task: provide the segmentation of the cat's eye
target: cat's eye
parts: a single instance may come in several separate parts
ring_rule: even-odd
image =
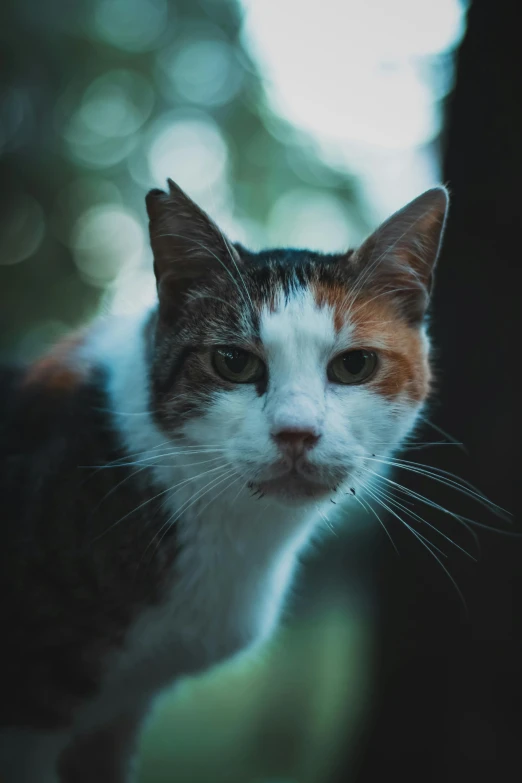
[[[245,350],[233,347],[219,347],[214,352],[212,357],[214,368],[219,375],[225,379],[235,383],[254,383],[262,379],[266,371],[264,363],[255,355]]]
[[[375,371],[378,363],[377,356],[375,352],[360,349],[361,350],[352,350],[338,356],[331,361],[328,367],[327,374],[330,381],[341,384],[356,384],[361,383],[369,379]]]

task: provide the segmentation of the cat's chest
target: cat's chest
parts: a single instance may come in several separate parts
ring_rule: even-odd
[[[183,548],[159,602],[138,612],[129,625],[122,645],[108,655],[104,665],[104,673],[97,697],[79,716],[80,727],[95,725],[99,717],[135,709],[137,705],[146,704],[155,693],[183,676],[198,673],[268,637],[277,621],[295,561],[295,551],[290,551],[284,556],[260,561],[255,551],[241,552],[236,547],[223,549],[215,542],[192,541]]]
[[[211,569],[202,569],[200,574],[183,573],[176,569],[173,573],[164,594],[156,605],[146,608],[135,617],[128,629],[124,642],[116,658],[116,667],[119,673],[131,672],[135,674],[138,669],[149,671],[152,679],[170,678],[194,672],[211,664],[232,653],[246,644],[262,630],[263,614],[247,596],[254,592],[252,582],[245,574],[239,573],[216,576]],[[265,586],[258,582],[258,590],[262,591]]]

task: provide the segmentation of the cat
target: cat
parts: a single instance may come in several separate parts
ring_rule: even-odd
[[[448,192],[441,186],[429,190],[388,219],[357,250],[336,254],[276,248],[255,253],[229,241],[212,220],[170,179],[167,192],[152,189],[146,197],[158,303],[138,317],[101,318],[59,344],[30,366],[2,369],[0,384],[0,477],[2,504],[1,586],[3,635],[0,666],[0,778],[3,783],[125,783],[131,779],[135,742],[153,698],[166,686],[263,642],[274,630],[300,554],[321,527],[321,509],[333,499],[351,503],[369,482],[369,457],[394,452],[412,430],[430,390],[429,344],[424,320],[448,208]]]

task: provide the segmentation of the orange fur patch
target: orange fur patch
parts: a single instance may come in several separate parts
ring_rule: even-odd
[[[349,309],[351,299],[345,288],[341,286],[331,286],[318,282],[316,282],[311,285],[312,292],[317,303],[320,307],[329,307],[333,310],[334,325],[337,332],[341,330],[345,322],[347,310]]]
[[[85,361],[78,357],[77,350],[84,342],[84,333],[72,335],[66,338],[53,347],[51,351],[33,364],[28,370],[24,379],[24,385],[42,385],[51,391],[64,392],[71,391],[83,383],[88,374],[89,369]]]
[[[357,296],[353,306],[350,293],[340,286],[329,286],[322,284],[314,284],[316,302],[321,306],[328,306],[332,308],[335,328],[339,333],[348,320],[353,330],[354,348],[358,347],[376,351],[380,359],[380,366],[375,376],[367,384],[387,398],[394,398],[405,392],[415,403],[425,399],[429,393],[431,376],[426,347],[421,331],[407,323],[393,306],[383,298],[377,298],[374,294]]]
[[[426,345],[420,330],[408,324],[397,312],[392,305],[382,300],[366,301],[362,298],[353,309],[350,320],[354,329],[355,340],[363,347],[374,348],[380,356],[380,368],[370,384],[386,397],[395,397],[405,392],[414,402],[419,402],[426,398],[429,392],[431,378]]]

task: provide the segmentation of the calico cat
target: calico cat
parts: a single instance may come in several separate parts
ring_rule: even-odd
[[[320,525],[322,506],[337,498],[349,502],[368,485],[371,453],[391,454],[411,431],[430,389],[429,347],[424,320],[449,199],[443,187],[432,188],[390,218],[356,250],[334,255],[280,248],[254,253],[228,240],[210,218],[170,180],[168,191],[152,190],[146,198],[158,295],[157,306],[139,317],[100,320],[61,343],[33,365],[1,371],[0,476],[2,498],[0,716],[0,780],[4,783],[122,783],[130,779],[135,739],[154,695],[178,678],[202,670],[266,639],[274,628],[299,555]]]

